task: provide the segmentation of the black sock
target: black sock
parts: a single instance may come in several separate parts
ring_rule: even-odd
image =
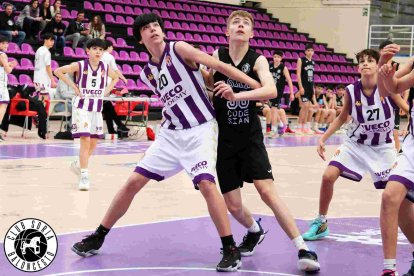
[[[110,229],[108,229],[101,225],[98,225],[100,226],[96,229],[96,233],[100,236],[104,237],[109,233]]]
[[[227,246],[234,245],[235,245],[235,243],[232,235],[227,236],[221,237],[221,241],[223,246],[223,248]]]

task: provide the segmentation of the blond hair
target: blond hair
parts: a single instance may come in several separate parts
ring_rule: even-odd
[[[238,16],[242,17],[247,18],[251,21],[252,25],[253,28],[254,24],[254,20],[252,14],[244,10],[236,10],[232,12],[228,18],[227,23],[227,27],[231,21],[234,17]]]

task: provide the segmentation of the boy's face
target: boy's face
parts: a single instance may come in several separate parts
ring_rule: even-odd
[[[275,54],[274,56],[273,54],[273,61],[275,64],[279,64],[282,60],[282,57],[279,55]]]
[[[360,72],[361,76],[368,76],[376,74],[378,68],[376,60],[373,57],[365,55],[362,58],[361,56],[358,62],[358,71]]]
[[[306,57],[311,58],[312,58],[313,54],[314,54],[314,50],[311,48],[307,49],[306,48],[305,53]]]
[[[316,88],[316,92],[319,94],[323,93],[324,88],[320,86],[317,86]]]
[[[104,50],[102,47],[94,46],[88,49],[87,47],[86,51],[90,60],[95,61],[100,61],[101,58]]]
[[[48,48],[52,48],[54,44],[54,39],[52,38],[50,39],[46,39],[45,42],[45,46]]]
[[[113,46],[109,46],[106,51],[109,53],[112,53],[113,49]]]
[[[332,98],[333,96],[333,90],[332,89],[328,89],[327,88],[326,93],[329,98]]]
[[[249,41],[250,38],[253,38],[253,27],[252,23],[249,18],[236,15],[238,16],[233,17],[228,24],[226,34],[231,40],[244,41]]]
[[[337,93],[339,96],[343,96],[345,92],[345,89],[343,88],[339,88],[337,89]]]
[[[0,42],[0,50],[3,51],[7,51],[8,47],[8,42],[4,41],[6,42]]]
[[[152,22],[140,28],[141,39],[138,43],[143,44],[148,48],[147,46],[151,44],[155,44],[162,43],[164,40],[165,34],[164,34],[160,25],[158,22]]]

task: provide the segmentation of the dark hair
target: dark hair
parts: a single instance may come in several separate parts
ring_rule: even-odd
[[[105,46],[106,44],[105,50],[109,48],[109,47],[113,47],[113,42],[109,40],[105,40]]]
[[[328,90],[333,90],[333,86],[331,85],[327,85],[326,88],[326,90],[330,89]]]
[[[10,42],[9,41],[8,37],[1,35],[0,36],[0,43],[6,42]]]
[[[39,5],[39,0],[31,0],[29,3],[29,5],[31,5],[35,2],[38,2]]]
[[[326,88],[325,87],[323,84],[319,83],[315,84],[315,88],[316,87]]]
[[[41,36],[41,37],[43,40],[47,40],[54,39],[54,35],[51,33],[46,33]]]
[[[106,49],[106,45],[105,41],[99,38],[95,38],[90,40],[87,42],[86,48],[91,49],[89,48],[95,47],[99,47],[103,49]]]
[[[101,17],[99,15],[95,15],[92,20],[91,23],[91,29],[96,29],[99,33],[102,32],[103,24]],[[97,22],[95,25],[94,20],[95,16],[97,18]]]
[[[360,60],[360,59],[364,57],[365,56],[371,57],[375,59],[378,64],[380,56],[380,55],[378,51],[371,49],[365,49],[356,54],[356,59],[358,64]]]
[[[274,50],[272,54],[272,56],[277,55],[281,56],[282,58],[283,56],[283,52],[280,50]]]
[[[340,84],[336,86],[336,90],[341,89],[345,89],[346,88],[345,85],[341,84]]]
[[[140,42],[142,38],[140,32],[142,27],[150,23],[157,22],[158,22],[163,32],[165,32],[164,25],[164,23],[161,17],[160,18],[157,14],[151,13],[145,13],[136,17],[133,27],[133,34],[135,38]]]
[[[201,49],[200,45],[196,44],[194,44],[193,47],[199,50],[201,50]]]
[[[83,10],[79,10],[77,13],[77,15],[81,14],[85,14],[85,11]]]
[[[386,47],[386,46],[395,43],[390,40],[386,40],[382,42],[381,42],[379,46],[379,50],[381,50]]]
[[[305,45],[305,51],[309,49],[312,49],[313,51],[313,44],[309,43]]]

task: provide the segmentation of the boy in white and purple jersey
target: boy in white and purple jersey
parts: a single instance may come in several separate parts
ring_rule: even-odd
[[[8,47],[8,38],[4,36],[0,35],[0,126],[1,124],[8,105],[10,101],[9,97],[9,93],[7,87],[8,78],[7,74],[11,73],[13,69],[16,65],[16,61],[9,62],[6,52]],[[4,138],[0,135],[0,142],[4,141]]]
[[[396,157],[396,152],[393,141],[394,117],[395,104],[401,107],[404,103],[400,96],[381,97],[377,88],[377,75],[379,54],[376,50],[367,49],[360,52],[356,55],[361,79],[353,84],[347,86],[345,95],[343,108],[340,114],[329,127],[326,133],[321,137],[317,151],[324,161],[325,141],[346,122],[351,115],[352,121],[348,128],[344,143],[338,148],[324,173],[320,190],[319,215],[312,223],[310,228],[303,236],[305,240],[315,240],[329,235],[329,231],[326,217],[333,194],[334,182],[341,176],[348,179],[359,182],[365,173],[369,173],[377,189],[384,189],[391,171],[395,165]]]
[[[50,88],[56,88],[56,83],[53,77],[51,66],[51,54],[49,49],[53,47],[54,43],[54,35],[50,33],[45,33],[47,34],[42,35],[43,42],[43,46],[39,47],[35,55],[35,64],[33,80],[36,92],[40,99],[50,99]]]
[[[219,61],[182,41],[169,43],[164,41],[165,35],[163,21],[158,15],[150,13],[139,15],[136,19],[134,25],[134,35],[138,42],[144,45],[151,55],[151,60],[141,73],[141,79],[160,97],[164,104],[162,126],[157,138],[147,151],[128,180],[115,197],[105,216],[96,232],[81,241],[73,245],[72,250],[79,255],[86,257],[97,253],[110,229],[126,212],[136,194],[152,179],[160,181],[169,177],[183,170],[189,175],[196,189],[200,191],[206,201],[210,215],[220,236],[223,246],[223,257],[215,269],[219,271],[235,271],[241,266],[240,253],[234,242],[224,200],[220,195],[215,184],[215,171],[217,151],[217,124],[214,111],[207,94],[205,86],[199,67],[200,63],[223,73],[240,82],[259,89],[260,84],[240,71],[227,64]],[[217,86],[216,90],[220,92],[224,88]]]
[[[55,70],[55,75],[75,90],[76,95],[72,100],[72,136],[75,138],[80,138],[80,145],[79,162],[75,161],[71,165],[72,170],[76,173],[80,175],[78,190],[88,190],[90,186],[88,172],[88,161],[96,146],[98,138],[103,138],[103,122],[102,115],[103,97],[110,93],[118,80],[117,74],[104,63],[100,60],[105,47],[105,42],[100,39],[92,39],[87,44],[87,53],[89,58],[87,60],[76,62],[66,66],[61,67]],[[74,74],[76,84],[65,75],[67,73]],[[108,76],[112,78],[111,84],[107,83]]]
[[[410,88],[409,105],[409,132],[404,139],[402,146],[402,150],[397,159],[396,167],[392,172],[382,197],[380,221],[383,246],[384,262],[383,276],[393,276],[398,275],[396,268],[396,255],[398,231],[398,225],[409,241],[414,249],[414,196],[414,131],[413,127],[414,109],[414,92],[412,88],[414,87],[414,57],[411,57],[405,65],[396,72],[397,65],[389,62],[392,58],[399,50],[399,45],[392,44],[385,47],[381,52],[379,82],[380,92],[382,96],[395,95],[401,98],[399,94]],[[410,270],[402,276],[414,276],[414,262],[413,260]]]

